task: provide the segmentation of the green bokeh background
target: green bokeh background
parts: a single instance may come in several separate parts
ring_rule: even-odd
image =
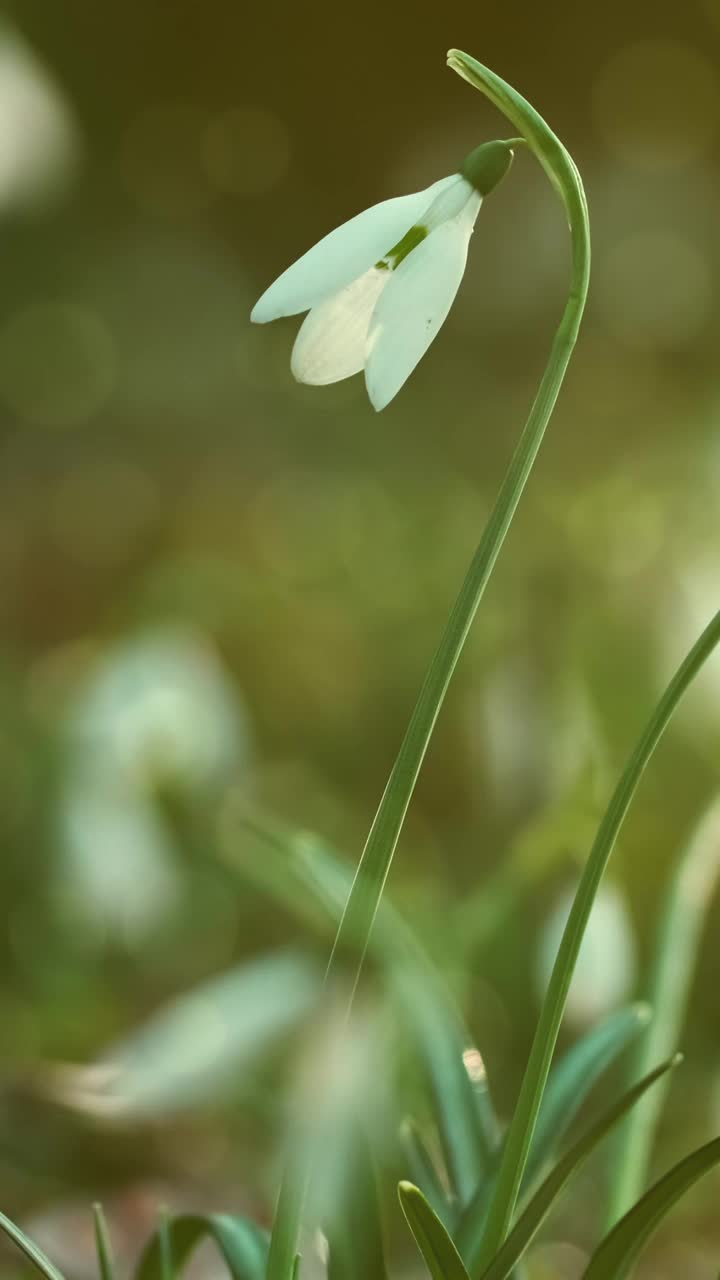
[[[87,1063],[177,992],[290,941],[322,960],[327,945],[271,897],[226,870],[254,852],[240,819],[249,810],[318,832],[356,860],[427,664],[539,380],[568,276],[567,234],[556,198],[527,154],[480,214],[461,294],[441,335],[401,395],[381,416],[370,411],[360,378],[321,390],[294,385],[288,365],[296,321],[252,329],[250,306],[275,275],[327,230],[376,200],[431,184],[481,141],[507,132],[487,103],[443,67],[446,47],[463,47],[518,86],[558,130],[583,171],[593,221],[595,269],[587,321],[545,445],[441,717],[391,878],[390,892],[462,980],[503,1113],[512,1105],[538,1006],[537,950],[545,919],[570,885],[616,774],[673,667],[718,604],[720,549],[720,7],[717,2],[468,6],[250,4],[242,0],[23,1],[7,16],[70,113],[74,159],[53,198],[0,202],[3,284],[0,305],[0,885],[5,917],[1,977],[0,1178],[4,1208],[37,1223],[83,1275],[85,1238],[70,1208],[106,1196],[130,1254],[156,1203],[243,1203],[268,1220],[284,1116],[271,1091],[284,1088],[282,1044],[239,1103],[108,1134],[57,1100],[58,1063]],[[200,649],[220,681],[238,731],[235,754],[197,779],[160,749],[142,774],[143,798],[164,824],[173,892],[137,928],[84,900],[82,879],[70,874],[62,813],[79,771],[70,720],[94,677],[147,635],[159,642],[146,687],[156,688],[179,634]],[[720,658],[700,679],[645,780],[610,873],[625,902],[638,956],[627,994],[641,987],[658,899],[671,858],[717,787],[720,738]],[[684,1045],[690,1059],[673,1094],[658,1165],[720,1129],[720,1023],[716,910],[700,957]],[[718,1273],[717,1181],[677,1215],[648,1274],[700,1278]],[[579,1187],[580,1212],[555,1229],[549,1275],[577,1275],[595,1183]],[[123,856],[98,828],[97,862]],[[193,714],[179,733],[193,739]]]

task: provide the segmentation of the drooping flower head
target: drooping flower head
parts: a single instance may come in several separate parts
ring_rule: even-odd
[[[513,151],[510,142],[496,141],[483,144],[467,156],[458,172],[417,193],[389,199],[364,211],[328,234],[284,272],[261,296],[250,316],[256,324],[308,311],[295,342],[290,363],[296,380],[315,385],[328,385],[364,370],[368,395],[375,409],[380,411],[394,398],[429,347],[446,318],[464,274],[470,237],[483,199],[499,183],[511,165]]]

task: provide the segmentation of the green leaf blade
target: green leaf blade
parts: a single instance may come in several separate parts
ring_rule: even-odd
[[[194,1250],[205,1239],[213,1240],[226,1264],[233,1280],[262,1280],[267,1260],[268,1244],[267,1234],[255,1224],[242,1218],[224,1214],[208,1215],[182,1214],[168,1217],[166,1231],[175,1271],[179,1273]],[[135,1280],[162,1280],[166,1261],[163,1248],[162,1229],[158,1229],[147,1244],[136,1267]]]
[[[651,1072],[610,1107],[606,1109],[595,1124],[591,1126],[556,1165],[531,1200],[488,1268],[482,1274],[481,1280],[506,1280],[542,1225],[557,1199],[571,1177],[613,1127],[640,1099],[651,1086],[682,1060],[679,1055]]]
[[[115,1270],[113,1254],[104,1212],[101,1204],[97,1203],[93,1207],[94,1228],[96,1249],[101,1280],[114,1280]]]
[[[66,1280],[61,1272],[32,1240],[10,1219],[0,1212],[0,1229],[10,1238],[47,1280]]]
[[[677,1201],[703,1176],[720,1162],[720,1137],[689,1155],[654,1185],[632,1209],[628,1212],[605,1238],[593,1255],[581,1280],[625,1280],[645,1244]]]
[[[402,1181],[397,1188],[402,1209],[419,1250],[423,1257],[433,1280],[469,1280],[468,1274],[450,1235],[421,1192],[413,1183]]]
[[[635,1076],[644,1074],[651,1062],[664,1058],[679,1040],[697,960],[698,951],[710,903],[720,881],[720,798],[715,796],[677,855],[664,892],[653,949],[647,995],[656,1015],[633,1051],[628,1069]],[[606,1228],[610,1229],[640,1198],[648,1184],[648,1171],[654,1138],[666,1091],[663,1087],[642,1101],[621,1128],[613,1154]]]
[[[637,1003],[614,1013],[573,1045],[550,1074],[538,1117],[523,1184],[526,1188],[534,1182],[553,1155],[590,1092],[601,1076],[651,1021],[651,1010],[649,1004]],[[669,1047],[665,1054],[657,1057],[668,1057],[671,1051]],[[641,1075],[651,1071],[649,1063]]]
[[[642,776],[682,697],[720,641],[720,609],[697,640],[667,686],[622,773],[602,820],[583,872],[563,936],[545,997],[518,1100],[510,1126],[483,1242],[480,1265],[487,1268],[507,1236],[513,1217],[579,951],[598,888]]]

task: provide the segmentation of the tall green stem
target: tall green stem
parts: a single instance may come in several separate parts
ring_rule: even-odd
[[[335,940],[328,971],[332,972],[337,954],[347,942],[359,950],[355,976],[359,976],[369,936],[414,788],[455,667],[538,453],[576,341],[588,291],[590,263],[590,246],[587,207],[580,177],[569,154],[534,109],[497,76],[466,55],[454,50],[448,56],[449,65],[486,94],[518,129],[545,168],[562,197],[568,215],[572,244],[572,263],[569,295],[534,403],[476,551],[427,674],[367,840]]]
[[[414,788],[455,667],[537,455],[575,344],[587,296],[590,265],[590,245],[587,207],[580,177],[569,153],[530,104],[500,78],[464,53],[453,50],[448,56],[448,65],[491,100],[524,138],[548,174],[565,207],[571,232],[572,260],[569,296],[531,412],[497,497],[496,503],[470,566],[427,675],[364,848],[338,930],[328,966],[328,978],[334,973],[338,957],[350,943],[357,957],[354,980],[359,977],[373,923]],[[304,1194],[299,1168],[292,1162],[283,1184],[272,1236],[268,1266],[268,1280],[291,1280]]]

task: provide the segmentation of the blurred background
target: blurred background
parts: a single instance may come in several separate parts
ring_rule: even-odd
[[[720,601],[720,0],[591,5],[406,6],[125,0],[25,0],[5,9],[0,28],[0,715],[1,951],[0,1181],[3,1211],[16,1215],[75,1277],[93,1274],[89,1202],[104,1199],[123,1262],[133,1258],[160,1204],[240,1209],[268,1223],[277,1186],[295,1050],[311,1019],[332,930],[330,921],[287,887],[282,866],[319,838],[353,868],[432,652],[535,392],[568,283],[568,241],[559,206],[539,168],[525,154],[479,217],[464,285],[441,336],[397,400],[379,417],[369,409],[360,378],[319,390],[294,384],[288,363],[297,320],[254,329],[248,311],[267,283],[325,232],[372,202],[435,182],[479,142],[508,132],[488,104],[443,66],[447,47],[463,47],[519,87],[560,133],[584,173],[594,229],[594,284],[582,337],[538,464],[451,689],[393,868],[388,894],[441,963],[484,1056],[499,1114],[507,1116],[516,1095],[562,914],[616,775],[668,677]],[[644,782],[611,868],[567,1018],[566,1039],[644,988],[657,907],[673,862],[719,783],[720,657],[696,683]],[[658,1170],[720,1130],[720,1020],[716,906],[699,953],[683,1044],[687,1056],[661,1133]],[[653,1277],[705,1278],[718,1273],[717,1181],[681,1205],[646,1266]],[[598,1168],[582,1179],[537,1251],[537,1276],[578,1276],[593,1236]],[[15,1276],[21,1264],[5,1253],[2,1273]]]

